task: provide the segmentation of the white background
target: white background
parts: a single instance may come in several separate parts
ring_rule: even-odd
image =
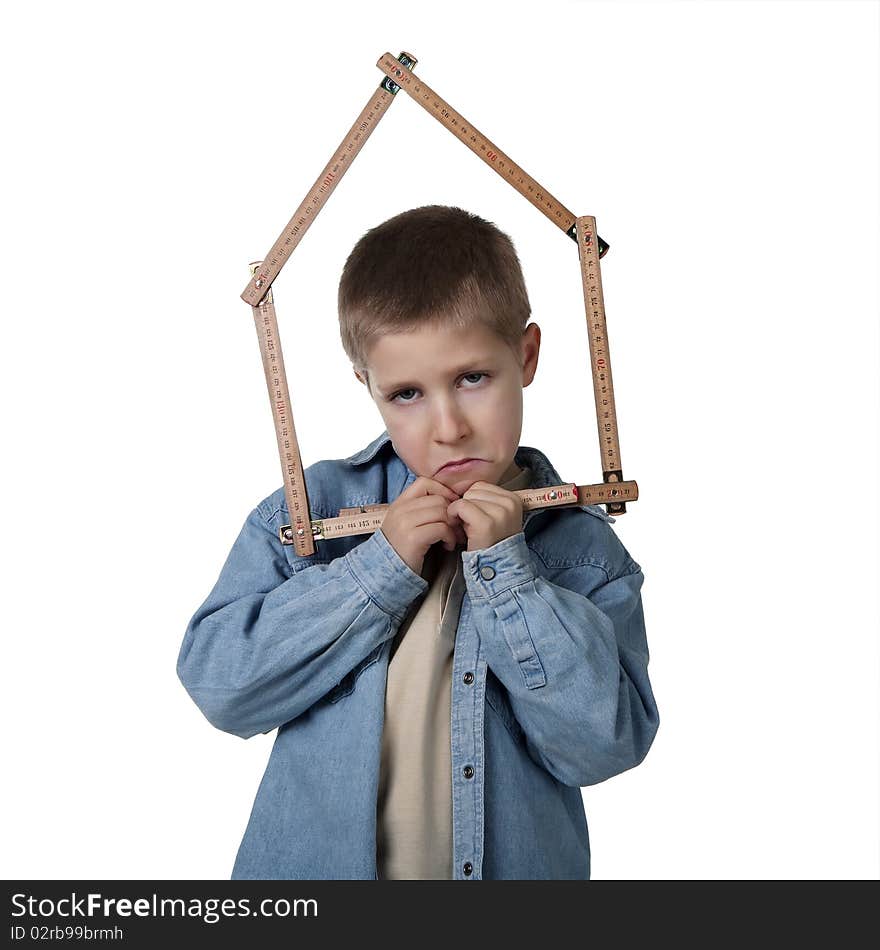
[[[207,595],[249,510],[282,482],[251,309],[240,298],[253,260],[264,256],[382,78],[374,63],[385,51],[414,53],[423,79],[576,214],[593,214],[611,248],[602,267],[624,475],[638,481],[641,497],[613,527],[646,574],[643,596],[661,729],[643,765],[584,791],[596,878],[861,878],[878,876],[878,283],[878,4],[871,2],[593,2],[298,5],[251,2],[18,4],[5,11],[0,56],[5,111],[2,190],[4,476],[3,505],[3,878],[228,878],[275,734],[243,740],[212,728],[176,679],[175,664],[186,623]],[[401,92],[274,286],[304,464],[351,455],[383,430],[377,410],[353,375],[337,339],[336,288],[345,257],[364,230],[411,206],[453,203],[487,217],[515,239],[543,342],[537,378],[526,392],[522,444],[537,446],[574,482],[602,481],[576,245]]]

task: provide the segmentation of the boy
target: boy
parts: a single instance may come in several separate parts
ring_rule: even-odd
[[[334,517],[343,506],[389,503],[381,528],[370,534],[316,542],[316,554],[300,558],[278,540],[278,527],[290,521],[281,487],[250,513],[211,593],[188,623],[176,669],[186,690],[214,726],[243,738],[279,729],[233,869],[232,879],[590,879],[590,848],[580,787],[595,784],[642,762],[660,723],[647,671],[648,655],[640,591],[644,576],[597,506],[524,511],[515,490],[564,482],[539,450],[521,445],[522,393],[536,372],[540,340],[513,243],[491,223],[458,208],[428,206],[401,213],[363,235],[345,262],[338,298],[342,344],[387,426],[377,439],[348,459],[318,461],[305,471],[312,517]]]

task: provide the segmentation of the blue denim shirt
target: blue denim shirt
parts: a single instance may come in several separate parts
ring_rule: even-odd
[[[647,672],[649,658],[640,592],[644,575],[609,525],[615,521],[599,505],[527,510],[521,532],[478,551],[460,550],[466,587],[456,633],[451,691],[451,736],[454,879],[590,879],[589,834],[580,790],[640,764],[659,729],[658,712]],[[402,560],[381,531],[316,542],[316,553],[302,558],[280,542],[277,529],[290,520],[281,487],[250,512],[211,592],[187,625],[176,669],[184,688],[214,727],[244,738],[279,729],[232,870],[231,879],[375,879],[377,795],[388,654],[394,634],[429,584]],[[312,517],[334,517],[342,507],[391,502],[417,477],[395,453],[387,431],[347,460],[321,460],[304,470]],[[532,468],[534,487],[564,483],[543,452],[520,445],[514,462]]]

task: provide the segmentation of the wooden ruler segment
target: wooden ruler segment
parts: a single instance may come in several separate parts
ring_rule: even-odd
[[[613,386],[597,240],[595,216],[584,215],[577,218],[576,226],[590,354],[592,376],[604,482],[619,483],[623,481]],[[609,503],[608,514],[622,514],[626,512],[625,500]]]
[[[536,489],[517,490],[513,492],[521,498],[524,511],[549,507],[563,507],[581,504],[608,504],[621,497],[634,502],[638,497],[638,487],[635,481],[610,484],[578,486],[572,483]],[[380,527],[390,504],[381,503],[366,506],[341,508],[337,517],[311,520],[311,527],[315,541],[374,532]],[[295,535],[292,525],[282,525],[278,532],[281,544],[288,545],[293,544]]]
[[[578,504],[603,504],[609,507],[608,513],[614,514],[610,507],[619,502],[634,501],[638,499],[638,486],[636,480],[614,482],[614,481],[588,485],[578,486]],[[621,505],[617,513],[625,513],[625,505]]]
[[[322,208],[386,111],[399,87],[393,82],[386,78],[364,108],[313,186],[265,257],[240,297],[252,306],[256,306],[274,281],[284,264]],[[418,60],[403,51],[395,61],[413,68]]]
[[[576,241],[576,216],[512,160],[500,149],[402,63],[386,52],[375,65],[462,142],[549,219]],[[600,257],[604,255],[609,245],[602,238],[597,236]]]
[[[295,430],[272,291],[271,287],[256,306],[252,307],[270,401],[284,480],[284,491],[291,523],[288,527],[289,543],[294,544],[298,555],[306,556],[315,553],[314,538],[310,522],[310,510],[300,452]],[[260,261],[250,264],[252,274],[259,269]]]

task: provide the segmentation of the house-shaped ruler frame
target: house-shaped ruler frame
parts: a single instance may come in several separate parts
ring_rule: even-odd
[[[401,88],[578,245],[603,476],[602,484],[569,484],[515,492],[522,498],[524,508],[604,504],[609,515],[618,515],[626,512],[626,503],[638,499],[637,482],[623,480],[599,260],[609,247],[597,233],[594,216],[575,216],[412,72],[418,60],[404,51],[396,58],[385,52],[375,65],[386,75],[264,260],[251,264],[252,278],[240,297],[252,306],[271,404],[283,474],[285,497],[292,522],[279,528],[281,544],[292,545],[297,555],[307,556],[315,553],[315,540],[371,532],[380,527],[387,504],[342,509],[337,517],[312,521],[299,447],[297,442],[272,291],[273,282]],[[297,347],[298,354],[308,350]]]

